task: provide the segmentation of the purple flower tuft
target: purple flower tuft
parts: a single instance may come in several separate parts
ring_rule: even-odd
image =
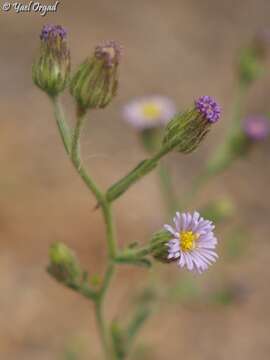
[[[217,244],[217,240],[213,232],[214,226],[212,222],[202,218],[198,212],[191,213],[181,213],[177,212],[173,220],[175,226],[164,225],[164,228],[172,235],[172,239],[168,243],[168,260],[177,260],[178,266],[182,268],[186,267],[190,271],[201,273],[208,269],[209,265],[215,262],[218,256],[215,250]]]
[[[243,125],[244,131],[247,136],[252,140],[257,141],[266,139],[270,133],[270,124],[269,119],[263,116],[251,116],[247,118],[246,118]]]
[[[41,32],[40,37],[40,39],[46,41],[51,37],[55,37],[60,36],[61,39],[66,39],[67,35],[67,31],[60,25],[44,25]]]
[[[117,43],[116,41],[112,40],[103,43],[97,46],[95,50],[95,54],[96,58],[104,60],[107,67],[111,67],[114,65],[118,65],[123,51],[122,46]]]
[[[218,121],[220,117],[221,111],[221,109],[217,102],[211,97],[209,96],[200,96],[195,102],[195,106],[199,113],[211,123],[214,123]]]

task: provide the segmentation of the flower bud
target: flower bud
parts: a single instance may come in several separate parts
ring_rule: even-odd
[[[67,43],[67,35],[66,30],[59,25],[45,25],[42,30],[40,35],[41,43],[41,47],[39,56],[33,64],[32,73],[33,81],[38,87],[49,95],[54,97],[63,91],[67,85],[70,72],[70,52]]]
[[[156,260],[167,263],[168,263],[174,260],[172,259],[168,259],[168,243],[171,238],[171,235],[169,231],[165,230],[161,230],[153,234],[153,236],[151,240],[151,254]]]
[[[118,86],[118,69],[121,53],[121,48],[115,41],[109,41],[96,47],[94,55],[81,64],[71,80],[70,89],[71,93],[76,100],[80,109],[84,111],[90,108],[93,109],[106,107],[111,101],[116,94]]]
[[[190,110],[175,116],[168,124],[165,130],[165,133],[163,141],[163,145],[164,149],[171,150],[175,148],[178,151],[184,153],[189,153],[196,149],[209,130],[211,125],[219,120],[221,111],[220,106],[209,96],[202,96],[195,101],[195,106]]]
[[[52,244],[50,248],[49,253],[50,263],[48,267],[48,271],[57,281],[69,284],[73,284],[77,283],[82,274],[82,271],[79,263],[74,253],[67,246],[59,242],[55,242],[57,243]]]

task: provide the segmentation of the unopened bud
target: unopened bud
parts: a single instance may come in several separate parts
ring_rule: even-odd
[[[170,150],[175,149],[180,152],[185,153],[189,153],[195,150],[209,130],[211,125],[219,120],[221,112],[220,106],[216,103],[214,99],[209,96],[202,96],[195,101],[195,106],[189,111],[176,115],[168,124],[165,130],[165,133],[163,141],[163,147]]]
[[[70,284],[77,283],[82,274],[82,271],[79,263],[75,255],[72,250],[62,243],[58,242],[52,244],[50,248],[49,253],[50,263],[48,267],[48,271],[54,278],[60,282],[62,282]]]
[[[172,237],[169,231],[165,230],[161,230],[153,234],[151,241],[151,254],[155,259],[159,261],[168,263],[172,261],[174,261],[174,259],[168,259],[168,243],[169,241]]]
[[[76,100],[80,109],[85,111],[88,109],[103,108],[108,105],[116,94],[118,86],[118,69],[121,53],[121,48],[115,41],[109,41],[96,47],[94,55],[81,64],[71,80],[70,89],[71,93]]]
[[[64,90],[68,82],[70,71],[70,52],[67,43],[67,32],[59,25],[54,26],[52,25],[45,25],[42,30],[40,35],[41,47],[39,56],[33,64],[32,75],[34,83],[42,90],[51,96],[56,96]]]

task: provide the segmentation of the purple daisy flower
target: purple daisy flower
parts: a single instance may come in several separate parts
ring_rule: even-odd
[[[211,123],[214,123],[218,121],[220,117],[221,113],[221,109],[217,102],[211,97],[209,96],[200,96],[195,102],[195,106],[198,112]]]
[[[168,260],[177,260],[178,265],[182,268],[186,267],[190,271],[201,273],[208,269],[209,265],[215,262],[218,256],[215,250],[217,244],[217,240],[213,232],[214,226],[212,222],[202,218],[198,212],[194,212],[193,214],[187,213],[181,213],[177,212],[173,220],[175,226],[164,225],[164,228],[171,233],[172,239],[167,243],[168,249]]]
[[[137,129],[142,130],[156,127],[161,126],[169,122],[176,112],[176,108],[174,102],[168,98],[158,95],[154,95],[152,96],[144,97],[136,99],[124,106],[123,111],[124,119]]]
[[[245,133],[248,137],[249,138],[254,141],[264,140],[265,139],[269,136],[270,132],[270,124],[269,119],[263,116],[251,116],[247,118],[246,118],[244,122],[243,127]]]

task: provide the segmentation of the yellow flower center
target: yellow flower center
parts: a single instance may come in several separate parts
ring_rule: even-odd
[[[149,104],[145,104],[142,109],[142,112],[145,117],[146,118],[150,120],[154,120],[160,116],[161,115],[161,111],[159,107],[154,103],[147,103]]]
[[[191,231],[182,231],[179,236],[180,246],[183,252],[184,251],[189,251],[194,249],[195,247],[195,241],[198,239],[199,235],[195,233],[195,234]]]

